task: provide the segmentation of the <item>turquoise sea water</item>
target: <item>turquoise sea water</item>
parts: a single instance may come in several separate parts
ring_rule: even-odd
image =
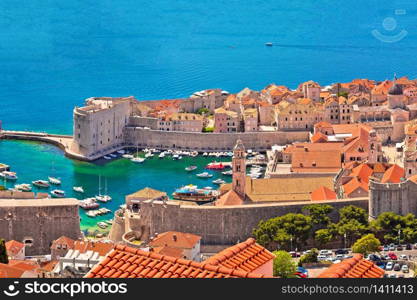
[[[259,89],[272,82],[294,88],[301,82],[312,79],[323,85],[365,77],[380,80],[393,77],[394,72],[416,78],[417,24],[415,1],[359,0],[344,1],[336,0],[250,0],[246,1],[204,0],[156,0],[152,1],[130,0],[72,0],[17,1],[1,0],[0,5],[0,119],[6,129],[35,130],[71,134],[72,110],[75,105],[81,105],[85,98],[93,96],[135,96],[139,99],[152,99],[185,97],[196,91],[208,88],[220,88],[236,92],[247,86],[253,89]],[[98,184],[98,173],[107,178],[109,190],[115,199],[110,205],[120,204],[124,195],[147,185],[171,192],[178,185],[190,181],[182,171],[187,161],[162,164],[158,161],[150,161],[142,166],[134,166],[125,161],[113,162],[103,166],[74,162],[63,157],[60,151],[50,146],[38,144],[3,141],[0,145],[0,162],[9,163],[25,181],[47,176],[53,160],[67,190],[74,184],[86,186],[89,193],[94,194]],[[388,43],[374,37],[373,29],[388,37],[393,37],[405,30],[408,34],[398,42]],[[274,47],[265,47],[265,42],[274,42]],[[205,159],[198,160],[202,165]]]

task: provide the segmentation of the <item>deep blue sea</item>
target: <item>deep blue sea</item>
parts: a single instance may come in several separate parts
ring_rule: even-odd
[[[131,0],[74,0],[70,1],[58,0],[1,0],[0,5],[0,119],[6,129],[38,130],[70,134],[72,130],[72,110],[75,105],[82,105],[84,99],[93,96],[124,96],[133,95],[139,99],[152,99],[186,97],[195,91],[210,88],[222,88],[234,93],[245,87],[260,89],[272,82],[294,88],[301,82],[312,79],[324,85],[336,82],[345,82],[357,78],[388,79],[395,75],[417,78],[417,5],[416,1],[356,0],[349,1],[331,0],[250,0],[246,1],[226,0],[155,0],[151,1]],[[30,159],[36,161],[38,152],[44,147],[37,144],[25,144],[19,147],[9,142],[0,142],[0,161],[8,163],[21,172],[39,177],[21,157],[31,153]],[[66,177],[75,179],[77,170],[67,158]],[[265,42],[274,42],[274,47],[266,47]],[[143,181],[139,178],[136,185],[141,188]],[[43,177],[51,167],[45,165]],[[119,186],[120,199],[125,191]],[[96,181],[97,171],[91,180]],[[169,174],[161,172],[161,178]]]

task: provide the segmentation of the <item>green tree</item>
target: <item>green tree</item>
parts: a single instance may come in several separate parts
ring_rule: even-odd
[[[304,207],[303,206],[303,211],[307,211],[309,214],[312,220],[313,224],[324,227],[328,225],[330,222],[330,218],[328,215],[332,212],[334,208],[330,205],[324,204],[311,204],[313,205],[308,205]]]
[[[338,98],[339,97],[343,97],[347,99],[348,99],[349,93],[347,91],[344,91],[337,93]]]
[[[319,252],[318,251],[316,248],[314,248],[310,250],[310,252],[305,254],[301,256],[299,262],[299,266],[301,266],[305,263],[317,263],[318,261],[317,257]]]
[[[320,247],[320,248],[334,239],[334,237],[330,229],[320,229],[316,231],[315,234],[314,238],[317,243]]]
[[[359,222],[358,220],[353,219],[346,222],[338,222],[335,227],[340,239],[343,240],[345,235],[346,237],[347,246],[351,245],[354,241],[368,231],[368,226]]]
[[[353,205],[349,205],[340,209],[339,212],[340,218],[340,222],[344,222],[342,223],[348,222],[353,219],[364,225],[368,225],[368,213],[363,209],[359,207]]]
[[[300,214],[289,213],[285,215],[260,222],[257,227],[253,230],[253,234],[256,240],[262,245],[271,250],[275,249],[279,246],[283,249],[287,249],[296,248],[304,244],[307,239],[309,238],[312,227],[311,217]]]
[[[352,248],[352,252],[356,253],[360,253],[364,255],[375,252],[379,251],[379,249],[381,245],[380,241],[372,234],[367,234],[359,239],[353,244]]]
[[[276,256],[273,262],[273,275],[276,276],[283,278],[290,278],[294,277],[295,272],[296,274],[297,267],[296,263],[293,261],[291,256],[288,252],[280,250],[281,251],[277,251],[273,252]]]
[[[206,115],[210,114],[210,110],[206,108],[201,108],[197,110],[196,113],[202,115]]]
[[[204,129],[203,127],[203,132],[208,133],[209,132],[213,132],[214,131],[214,127],[205,127]]]
[[[8,264],[8,256],[4,239],[0,239],[0,263],[7,264]]]

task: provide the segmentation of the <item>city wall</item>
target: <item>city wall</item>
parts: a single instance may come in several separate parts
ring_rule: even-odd
[[[230,245],[246,239],[252,235],[252,230],[257,226],[260,221],[283,215],[289,213],[301,213],[304,206],[313,202],[291,203],[279,203],[235,206],[231,207],[199,206],[185,206],[170,202],[165,203],[145,201],[141,205],[140,217],[142,225],[148,226],[146,233],[150,235],[142,238],[146,240],[158,233],[172,230],[191,233],[202,236],[202,244],[209,245]],[[314,202],[314,204],[330,204],[335,208],[331,216],[334,221],[339,217],[337,211],[341,208],[348,205],[355,205],[368,210],[368,198],[358,198],[356,199],[347,199],[332,201]]]
[[[274,132],[259,132],[237,133],[201,133],[179,132],[170,132],[146,129],[134,127],[125,127],[125,135],[126,143],[131,146],[148,147],[163,149],[185,149],[201,151],[230,150],[235,146],[236,140],[241,139],[246,148],[258,151],[265,151],[273,145],[284,145],[298,141],[300,142],[309,141],[309,131],[285,132],[280,131]]]
[[[30,241],[30,246],[26,246],[26,255],[41,255],[50,253],[50,246],[52,241],[64,235],[73,239],[77,239],[81,237],[80,226],[80,220],[78,208],[78,201],[75,199],[54,199],[32,200],[16,200],[0,200],[0,238],[7,240],[16,240],[21,242]]]

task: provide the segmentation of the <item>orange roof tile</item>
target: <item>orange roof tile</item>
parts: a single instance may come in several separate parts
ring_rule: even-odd
[[[13,240],[11,240],[5,243],[6,249],[7,252],[9,256],[14,256],[16,255],[25,247],[23,243]]]
[[[252,237],[243,242],[228,248],[220,252],[206,260],[205,263],[207,263],[216,266],[221,266],[235,270],[239,270],[248,272],[252,272],[260,267],[266,263],[274,259],[275,255],[270,252],[266,249],[258,244],[256,242]]]
[[[7,264],[0,263],[0,278],[21,278],[21,277],[25,271],[26,270],[22,269],[16,267],[10,266]]]
[[[383,176],[381,180],[381,183],[400,183],[402,178],[406,177],[405,176],[405,172],[403,168],[395,164],[386,171]]]
[[[169,247],[188,249],[192,249],[201,239],[201,236],[196,235],[187,233],[172,231],[162,233],[158,234],[150,243],[149,241],[149,246],[154,247],[168,246]]]
[[[53,248],[57,246],[57,245],[61,245],[64,244],[68,246],[68,248],[73,248],[75,240],[74,242],[74,240],[70,238],[65,236],[62,236],[52,242],[51,248]]]
[[[104,256],[113,249],[114,245],[114,243],[110,242],[104,242],[98,241],[100,242],[86,241],[75,241],[73,246],[73,250],[77,250],[81,253],[84,253],[90,250],[94,252],[98,252],[100,256]]]
[[[242,197],[233,190],[229,190],[229,191],[219,197],[217,201],[216,199],[215,205],[218,206],[227,206],[238,205],[242,205],[244,201],[243,201]]]
[[[410,177],[409,176],[408,180],[417,184],[417,175],[414,175]]]
[[[324,151],[297,151],[292,153],[291,169],[296,172],[301,172],[305,169],[307,169],[311,172],[337,172],[341,167],[341,155],[340,151],[334,150],[336,151],[326,151],[324,155]]]
[[[363,163],[358,166],[352,169],[351,177],[352,176],[360,177],[359,178],[362,183],[363,182],[369,182],[369,178],[373,173],[373,169],[372,169],[365,163]]]
[[[335,192],[327,187],[322,186],[318,188],[311,193],[311,200],[314,201],[330,200],[334,200],[337,199],[337,196]]]
[[[344,194],[348,196],[360,188],[367,192],[369,191],[368,183],[364,182],[360,182],[356,177],[354,177],[347,183],[343,185],[343,188]]]
[[[314,134],[311,138],[311,142],[313,143],[326,142],[328,141],[328,137],[324,134],[320,132],[318,132]]]
[[[384,173],[386,171],[386,167],[381,163],[375,163],[373,167],[373,172],[376,173]]]
[[[161,255],[174,257],[177,258],[185,258],[184,255],[184,249],[170,247],[166,246],[161,246],[163,247],[156,247],[151,249],[152,252],[156,253]]]
[[[328,268],[317,277],[319,278],[382,278],[385,273],[384,270],[376,266],[373,262],[363,259],[362,254],[354,254],[352,258],[348,259],[336,264],[334,264]]]
[[[221,266],[215,266],[204,262],[201,263],[184,259],[165,256],[159,254],[121,245],[117,245],[108,255],[85,276],[87,278],[262,278],[268,276],[228,268]]]

